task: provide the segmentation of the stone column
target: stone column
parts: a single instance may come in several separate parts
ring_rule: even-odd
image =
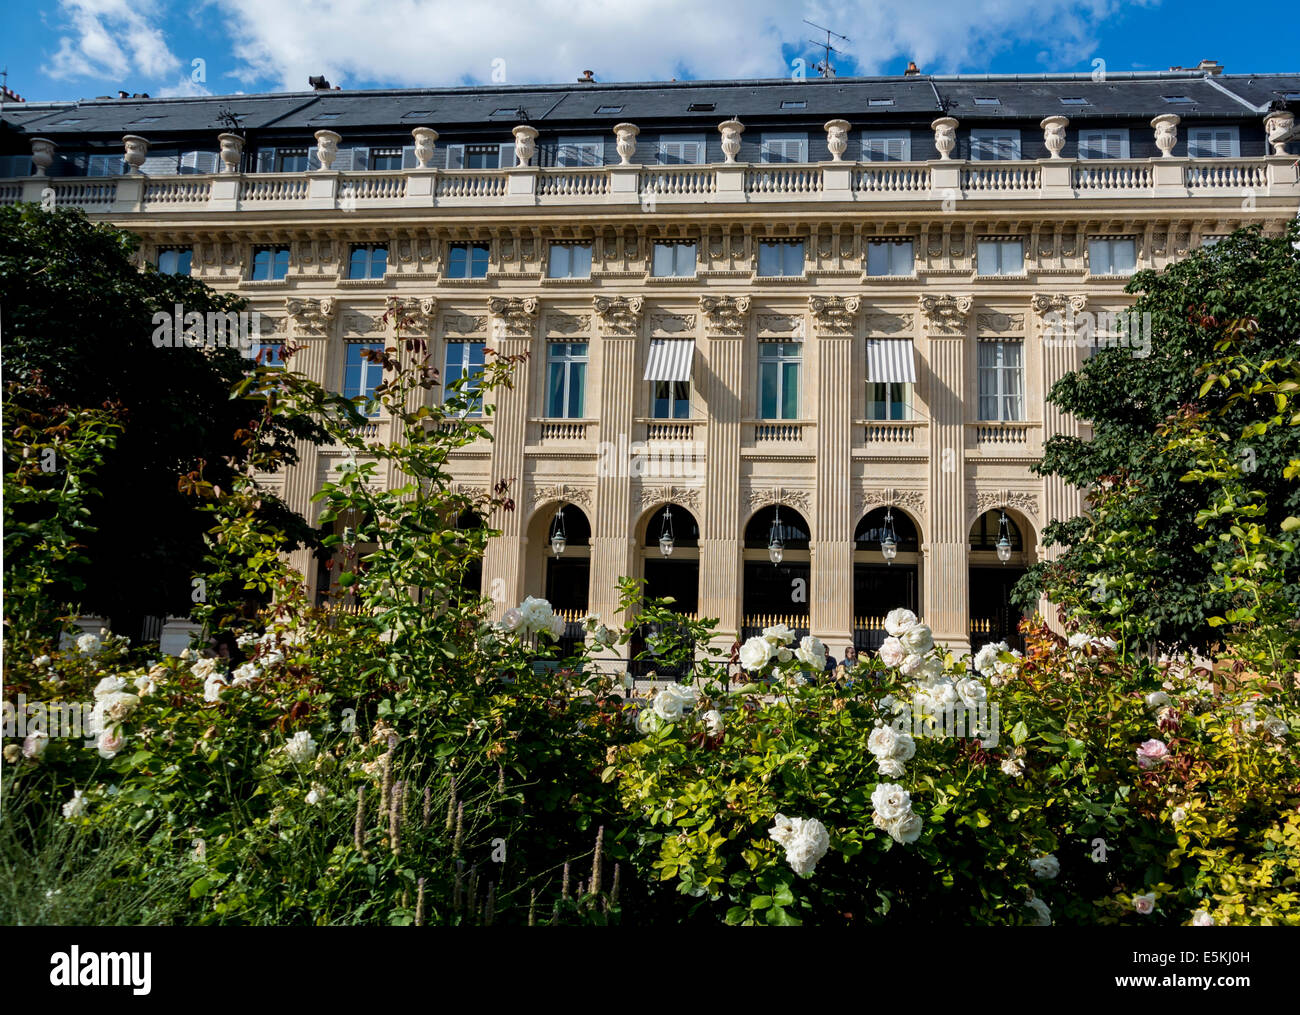
[[[859,297],[811,297],[810,305],[816,342],[816,415],[817,478],[812,524],[815,552],[812,556],[810,619],[811,633],[830,644],[840,644],[852,635],[853,603],[853,539],[855,499],[849,486],[852,460],[853,353]]]
[[[930,472],[929,480],[930,530],[925,536],[928,551],[924,564],[923,613],[937,640],[956,652],[969,650],[969,607],[968,530],[965,483],[965,362],[972,297],[945,295],[920,297],[921,317],[928,329],[929,400]]]
[[[528,514],[524,452],[531,394],[530,375],[531,358],[514,364],[512,376],[513,389],[499,389],[491,395],[497,405],[493,417],[493,439],[491,447],[490,480],[493,486],[502,480],[509,483],[507,494],[516,503],[513,511],[498,511],[492,525],[503,533],[487,543],[484,561],[483,586],[485,590],[500,589],[501,598],[494,600],[494,618],[499,619],[506,609],[516,605],[523,598],[525,546],[524,524]],[[536,332],[538,301],[534,298],[493,297],[488,301],[491,318],[489,344],[500,356],[519,356],[530,352]]]
[[[744,356],[749,327],[749,297],[701,297],[700,305],[705,337],[698,381],[711,414],[705,437],[707,467],[700,524],[700,615],[719,619],[715,645],[726,650],[739,633],[741,616],[743,517],[740,493],[740,466],[746,378]]]

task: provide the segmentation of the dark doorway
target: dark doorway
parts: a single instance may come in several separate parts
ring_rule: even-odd
[[[590,559],[586,557],[560,557],[550,556],[547,560],[545,597],[555,611],[578,611],[585,615],[588,608],[588,597],[590,573]]]
[[[1005,641],[1010,647],[1023,650],[1023,640],[1017,629],[1022,613],[1011,603],[1010,594],[1015,584],[1025,574],[1025,569],[1011,566],[977,567],[972,566],[969,574],[970,592],[971,646],[973,652],[989,642]]]
[[[860,651],[876,651],[887,635],[883,625],[884,617],[893,609],[903,607],[918,613],[918,569],[916,565],[900,564],[854,564],[854,645]]]
[[[676,601],[670,607],[674,612],[693,615],[698,612],[699,560],[661,560],[645,559],[645,587],[644,594],[646,599],[670,597]]]

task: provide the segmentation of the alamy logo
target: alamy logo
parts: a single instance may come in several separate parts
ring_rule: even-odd
[[[1144,358],[1150,355],[1152,340],[1152,320],[1150,312],[1094,312],[1072,310],[1064,314],[1058,311],[1050,311],[1044,315],[1043,345],[1047,347],[1061,347],[1071,345],[1102,348],[1115,347],[1132,348],[1134,358]]]
[[[172,312],[158,312],[153,315],[154,330],[152,340],[155,347],[162,348],[196,347],[249,349],[260,343],[261,333],[260,313],[255,311],[227,312],[209,312],[205,315],[196,311],[186,313],[182,304],[175,304]]]
[[[620,477],[699,478],[704,477],[703,445],[692,441],[629,442],[626,434],[619,434],[618,442],[604,441],[598,445],[597,473],[599,478]]]
[[[51,957],[50,983],[54,986],[131,986],[133,995],[142,996],[151,992],[151,952],[83,952],[75,945],[67,952],[56,952]]]

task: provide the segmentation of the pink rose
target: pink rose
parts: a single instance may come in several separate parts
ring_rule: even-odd
[[[1149,739],[1140,745],[1136,750],[1139,766],[1144,769],[1151,767],[1169,754],[1168,748],[1162,741],[1155,739]]]
[[[1154,911],[1156,897],[1154,892],[1149,894],[1136,896],[1132,899],[1135,911],[1142,915],[1148,915]]]
[[[514,632],[519,629],[522,623],[522,616],[520,611],[513,607],[506,610],[502,618],[502,625],[507,632]]]
[[[898,667],[902,662],[906,653],[899,639],[891,636],[885,639],[881,645],[878,653],[881,660],[887,667]]]

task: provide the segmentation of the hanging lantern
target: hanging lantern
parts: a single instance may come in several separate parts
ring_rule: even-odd
[[[769,558],[773,564],[779,564],[783,558],[784,543],[781,537],[781,529],[779,519],[779,505],[775,510],[771,528],[768,548]]]
[[[891,564],[897,553],[897,541],[892,519],[892,508],[888,508],[885,520],[885,531],[881,543],[881,552],[887,564]]]
[[[659,540],[659,550],[665,557],[671,555],[674,549],[674,537],[671,512],[671,505],[666,505],[664,513],[664,517]]]
[[[1009,522],[1003,510],[1000,518],[999,529],[1000,535],[996,545],[997,558],[1004,564],[1010,560],[1012,553],[1012,547],[1009,538]]]
[[[556,514],[550,541],[553,553],[557,556],[563,554],[567,546],[567,537],[565,529],[563,507]]]

